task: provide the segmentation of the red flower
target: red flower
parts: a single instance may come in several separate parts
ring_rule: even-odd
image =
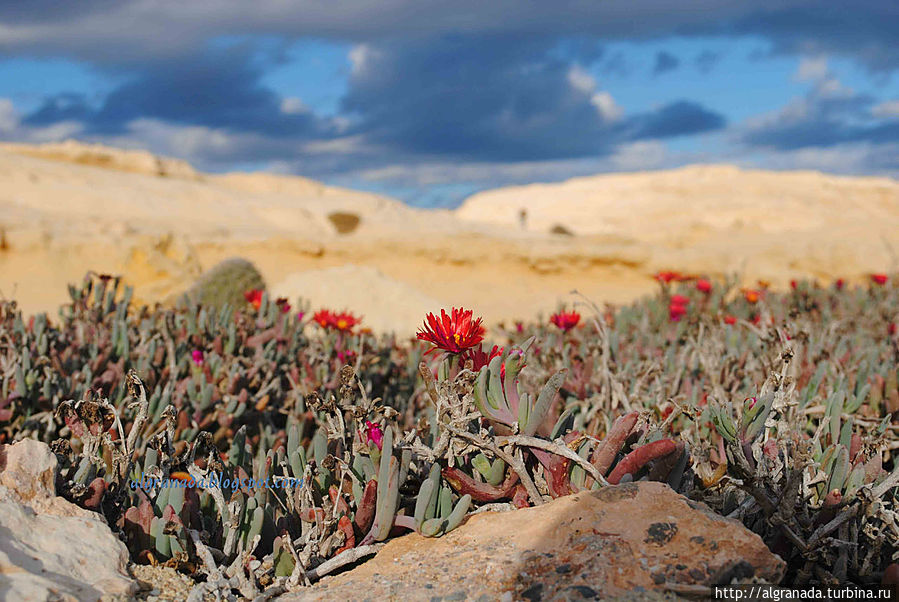
[[[355,316],[351,313],[346,311],[340,312],[333,312],[329,310],[323,309],[315,313],[312,320],[319,324],[322,328],[346,332],[350,331],[361,322],[361,318]]]
[[[730,315],[726,315],[724,318],[724,322],[729,325],[733,325],[736,324],[737,320],[738,319],[734,316]]]
[[[673,281],[680,280],[684,277],[679,272],[669,271],[662,271],[655,274],[654,278],[660,282],[669,283]]]
[[[472,348],[468,350],[467,355],[472,361],[472,370],[476,372],[487,366],[494,357],[501,356],[504,351],[504,347],[494,345],[492,349],[489,353],[484,351],[480,343],[477,348]]]
[[[757,290],[744,290],[744,297],[748,303],[754,304],[758,302],[761,297],[762,293]]]
[[[899,329],[899,327],[897,327],[897,323],[893,322],[889,324],[888,328],[888,332],[889,336],[895,336],[897,333],[897,329]]]
[[[574,311],[566,312],[568,311],[561,311],[552,315],[549,321],[560,329],[567,332],[574,328],[579,322],[581,317],[580,314]]]
[[[845,284],[844,279],[840,278],[839,278],[835,281],[834,285],[837,290],[841,290],[843,289]]]
[[[696,283],[696,289],[703,294],[707,294],[711,293],[712,289],[712,285],[710,281],[705,279],[699,279]]]
[[[679,321],[687,312],[686,306],[681,304],[677,304],[672,302],[672,303],[669,307],[669,315],[670,321]]]
[[[879,285],[885,285],[888,280],[888,275],[880,273],[870,274],[871,281]]]
[[[263,295],[263,290],[259,289],[252,289],[244,293],[244,296],[248,303],[250,303],[254,308],[258,310],[261,306],[262,299]]]
[[[790,281],[790,285],[791,289],[796,290],[798,286],[797,280],[793,279],[791,280]]]
[[[416,333],[418,339],[432,343],[435,347],[431,352],[439,348],[450,353],[460,353],[482,342],[485,331],[481,318],[474,319],[472,310],[466,310],[462,308],[452,308],[450,315],[442,308],[440,318],[431,313],[427,314],[423,327]]]
[[[670,301],[671,305],[676,305],[685,306],[689,304],[690,300],[689,298],[682,295],[676,294],[672,296]]]

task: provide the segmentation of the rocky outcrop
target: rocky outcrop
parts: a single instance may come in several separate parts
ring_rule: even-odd
[[[467,523],[441,539],[429,539],[413,534],[390,541],[373,559],[344,574],[323,579],[319,584],[283,599],[298,600],[349,599],[455,600],[496,599],[534,600],[607,598],[635,594],[645,596],[750,577],[777,582],[783,577],[784,561],[769,551],[760,538],[735,521],[720,517],[702,504],[688,500],[660,482],[638,482],[563,497],[539,507],[510,512],[474,515]]]
[[[0,576],[0,600],[95,600],[106,594],[118,596],[129,595],[136,591],[136,585],[127,575],[128,552],[125,546],[110,530],[100,515],[81,508],[56,495],[55,484],[57,461],[47,444],[32,440],[24,440],[13,445],[0,445]]]

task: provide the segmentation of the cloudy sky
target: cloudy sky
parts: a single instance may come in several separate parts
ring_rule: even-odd
[[[390,194],[416,205],[452,205],[476,190],[515,183],[558,180],[597,172],[662,168],[698,162],[725,162],[776,169],[812,168],[834,173],[899,175],[899,3],[894,0],[848,1],[736,0],[453,0],[0,0],[0,139],[36,142],[75,138],[152,151],[189,160],[203,170],[267,169]]]

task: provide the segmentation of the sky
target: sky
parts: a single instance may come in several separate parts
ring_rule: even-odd
[[[899,176],[899,4],[894,0],[829,1],[781,0],[552,0],[452,0],[292,0],[0,0],[0,140],[35,143],[75,138],[183,158],[205,171],[267,170],[390,195],[416,206],[454,206],[476,191],[500,186],[552,181],[605,172],[663,169],[694,163],[726,163],[770,169],[814,169],[832,173]]]

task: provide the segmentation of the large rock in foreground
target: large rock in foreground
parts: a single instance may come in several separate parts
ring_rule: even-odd
[[[24,440],[13,445],[0,445],[0,600],[98,600],[103,594],[130,595],[136,591],[136,585],[127,575],[128,552],[124,544],[116,537],[99,514],[81,508],[56,495],[55,488],[56,458],[46,444],[33,440]]]
[[[473,516],[467,523],[441,539],[429,539],[413,534],[390,541],[373,559],[346,574],[325,578],[318,585],[283,599],[299,600],[336,599],[470,600],[481,599],[586,599],[615,597],[636,592],[663,591],[673,585],[707,585],[749,575],[777,583],[783,576],[784,562],[769,551],[760,538],[735,521],[720,517],[702,504],[695,503],[673,492],[667,485],[653,482],[639,482],[568,496],[539,507],[498,514],[488,513]]]

